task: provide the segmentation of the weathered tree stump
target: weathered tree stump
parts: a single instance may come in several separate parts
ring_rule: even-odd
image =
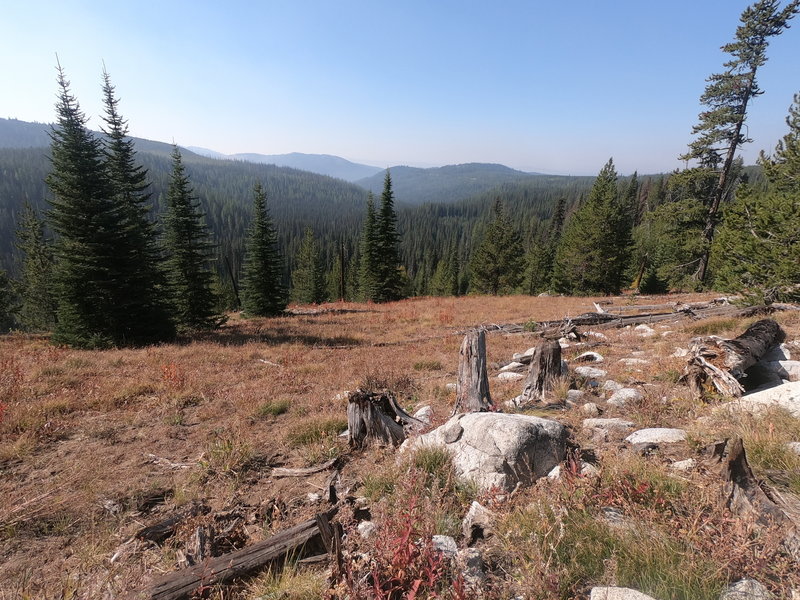
[[[347,411],[349,438],[349,443],[352,448],[360,449],[372,443],[386,446],[390,445],[397,446],[406,439],[406,428],[417,429],[423,428],[425,424],[407,413],[399,407],[392,393],[385,391],[377,393],[370,392],[359,389],[350,394]]]
[[[740,397],[745,390],[739,381],[745,375],[745,371],[759,361],[769,349],[783,341],[785,334],[777,322],[771,319],[764,319],[754,323],[742,334],[734,339],[724,339],[716,337],[710,337],[693,340],[688,357],[688,361],[681,380],[687,383],[696,398],[704,398],[706,386],[712,385],[721,395],[728,397]]]
[[[452,415],[460,412],[476,412],[487,411],[493,404],[491,399],[487,372],[485,331],[475,329],[466,334],[460,349],[456,398]]]
[[[531,361],[527,377],[519,403],[520,405],[543,400],[547,392],[553,389],[555,383],[561,376],[561,348],[558,342],[554,340],[546,340],[539,343],[535,348]]]

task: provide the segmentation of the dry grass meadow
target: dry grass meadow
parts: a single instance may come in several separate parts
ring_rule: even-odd
[[[242,543],[253,543],[316,512],[308,493],[319,492],[326,475],[279,478],[270,473],[274,467],[308,467],[342,455],[342,477],[354,491],[375,501],[374,515],[396,526],[403,506],[429,507],[420,518],[420,531],[458,533],[460,517],[476,492],[444,476],[448,467],[435,457],[404,466],[387,449],[352,453],[339,433],[346,428],[346,391],[367,385],[392,388],[407,410],[432,405],[436,424],[449,417],[463,331],[475,326],[553,320],[592,311],[593,298],[514,297],[418,298],[384,305],[336,304],[300,308],[281,318],[244,320],[235,315],[218,331],[168,345],[104,351],[81,351],[51,346],[45,337],[15,334],[0,337],[0,598],[115,598],[176,567],[179,549],[170,545],[122,545],[134,532],[193,500],[204,500],[215,512],[245,505],[260,517],[246,524]],[[712,415],[711,406],[689,400],[688,391],[676,383],[683,361],[670,355],[700,331],[735,336],[748,323],[744,320],[684,321],[657,328],[659,335],[645,339],[625,329],[603,329],[609,339],[592,348],[605,356],[610,378],[645,389],[644,401],[603,416],[624,416],[642,426],[683,426],[691,438],[677,450],[643,458],[623,449],[619,439],[603,443],[581,438],[579,408],[547,414],[574,426],[576,444],[593,447],[600,460],[600,478],[545,482],[493,506],[498,515],[498,531],[483,547],[490,570],[487,597],[561,598],[584,597],[590,583],[628,583],[662,594],[657,599],[713,597],[737,573],[754,575],[779,595],[800,584],[794,565],[787,564],[769,533],[759,533],[719,508],[718,490],[702,470],[677,476],[668,469],[670,461],[697,455],[704,445],[732,432],[742,434],[763,473],[781,471],[785,488],[800,492],[800,463],[781,450],[784,441],[800,440],[800,422],[781,413],[751,421],[733,421]],[[210,590],[213,599],[322,598],[326,585],[320,572],[289,569],[282,573],[265,573],[238,586]],[[520,393],[521,382],[503,383],[494,378],[499,366],[537,342],[537,333],[487,333],[492,395],[498,404]],[[599,508],[614,507],[647,526],[621,533],[598,522]],[[709,295],[666,298],[605,298],[616,306],[708,299]],[[800,339],[800,317],[787,313],[776,316],[793,340]],[[647,364],[626,366],[615,359],[635,356],[649,360]],[[563,357],[569,360],[587,348],[567,348]],[[436,597],[460,597],[457,585]]]

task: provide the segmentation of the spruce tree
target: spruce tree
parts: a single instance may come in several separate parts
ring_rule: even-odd
[[[718,219],[721,204],[733,182],[732,174],[737,150],[742,144],[751,141],[743,132],[749,102],[762,93],[756,79],[757,70],[767,62],[766,52],[770,38],[779,35],[788,27],[788,23],[800,9],[800,0],[792,0],[781,10],[779,0],[759,0],[744,10],[740,18],[741,25],[737,27],[734,41],[721,48],[733,58],[724,64],[725,70],[721,73],[711,75],[700,101],[707,109],[700,114],[700,121],[693,129],[692,134],[697,136],[681,159],[685,160],[696,159],[701,167],[719,174],[716,183],[707,201],[707,213],[702,235],[704,242],[696,276],[701,283],[706,279],[710,249]]]
[[[164,219],[167,279],[170,290],[171,310],[178,329],[184,331],[215,328],[225,320],[216,310],[217,300],[212,288],[214,276],[210,268],[214,246],[209,240],[209,235],[198,200],[193,194],[193,190],[184,168],[179,148],[174,145],[172,155],[172,170],[166,199],[167,211]]]
[[[45,235],[44,223],[30,204],[26,202],[18,225],[16,246],[20,253],[20,270],[21,276],[17,286],[20,301],[19,312],[19,321],[22,328],[28,331],[52,331],[55,324],[56,312],[56,299],[53,288],[53,271],[54,267],[52,247]]]
[[[311,228],[307,227],[296,258],[296,265],[292,275],[292,300],[297,303],[308,304],[325,302],[326,296],[324,272],[320,252]]]
[[[769,185],[765,192],[759,192],[745,185],[738,191],[736,201],[726,210],[723,225],[714,243],[713,254],[716,275],[715,284],[722,290],[743,294],[751,300],[760,303],[776,301],[800,301],[800,94],[796,94],[787,119],[789,131],[778,144],[772,158],[762,153],[760,160]]]
[[[617,189],[617,175],[611,158],[598,175],[585,203],[577,210],[567,224],[556,254],[553,272],[553,286],[557,292],[572,294],[616,294],[621,290],[630,249],[627,242],[630,238],[630,217]]]
[[[115,306],[116,314],[115,319],[120,328],[115,337],[133,343],[150,343],[170,339],[176,333],[167,308],[164,273],[161,269],[162,258],[157,245],[154,225],[148,218],[151,206],[147,171],[137,163],[133,140],[128,137],[128,127],[118,110],[118,102],[108,74],[104,69],[103,77],[104,113],[104,157],[115,203],[123,208],[123,221],[117,240],[114,260],[118,265],[120,302]]]
[[[380,296],[378,288],[379,270],[379,249],[377,221],[373,194],[369,192],[367,197],[366,212],[360,242],[358,278],[359,297],[366,301],[378,301]]]
[[[470,289],[480,293],[496,295],[513,293],[522,281],[524,272],[524,253],[520,239],[505,211],[502,203],[498,198],[493,205],[493,219],[487,227],[481,242],[474,254],[470,265],[471,269]]]
[[[4,333],[12,329],[16,322],[14,315],[16,311],[16,296],[12,284],[5,271],[0,270],[0,333]]]
[[[406,281],[400,269],[399,248],[399,236],[397,230],[397,219],[394,209],[394,197],[390,172],[387,168],[381,200],[380,210],[377,216],[375,230],[377,267],[375,271],[376,279],[376,291],[372,299],[378,302],[394,301],[403,297]]]
[[[566,212],[566,200],[562,196],[556,203],[546,232],[535,240],[527,258],[527,268],[525,278],[525,291],[532,295],[549,290],[552,277],[553,264],[559,242],[561,238]]]
[[[51,152],[52,170],[45,180],[53,194],[49,219],[57,238],[55,246],[56,265],[54,279],[57,301],[57,320],[52,339],[56,343],[82,347],[103,347],[123,342],[120,336],[117,307],[122,301],[119,284],[123,272],[116,258],[118,238],[125,227],[125,209],[114,201],[114,195],[105,166],[101,143],[86,127],[86,119],[75,97],[71,95],[68,81],[59,65],[58,70],[59,95],[56,106],[57,122],[51,132]]]
[[[273,316],[281,313],[286,308],[286,293],[283,283],[283,261],[277,246],[277,235],[266,204],[266,195],[260,183],[256,183],[253,193],[253,218],[247,238],[242,280],[243,309],[246,316]]]

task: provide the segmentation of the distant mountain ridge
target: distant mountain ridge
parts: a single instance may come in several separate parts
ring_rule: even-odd
[[[212,158],[244,161],[263,164],[271,164],[308,171],[341,179],[352,182],[372,176],[383,171],[381,168],[352,162],[341,157],[324,154],[310,154],[295,152],[286,154],[272,155],[253,153],[240,153],[227,155],[201,147],[189,146],[189,150],[198,154]]]
[[[395,198],[400,203],[415,205],[429,203],[447,203],[459,201],[484,193],[501,185],[541,176],[540,174],[519,171],[503,165],[488,163],[467,163],[433,168],[420,168],[404,166],[391,167],[390,170]],[[385,175],[381,172],[368,178],[353,182],[377,194],[381,192]]]

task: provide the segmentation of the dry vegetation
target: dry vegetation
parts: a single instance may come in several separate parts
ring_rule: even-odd
[[[216,511],[242,505],[259,508],[260,520],[246,524],[246,541],[255,542],[316,512],[307,494],[319,491],[325,473],[302,478],[276,478],[270,473],[274,467],[305,467],[344,455],[343,477],[374,502],[380,526],[396,531],[410,526],[409,534],[459,533],[461,516],[477,491],[452,475],[447,457],[421,456],[399,465],[391,451],[349,452],[340,432],[346,427],[344,391],[363,385],[393,388],[407,410],[431,404],[437,423],[447,419],[455,396],[445,385],[455,380],[462,331],[475,325],[552,320],[591,311],[592,298],[469,297],[456,299],[414,299],[386,305],[330,304],[281,318],[244,320],[233,316],[221,330],[172,345],[108,351],[81,351],[52,347],[44,337],[11,335],[0,338],[0,598],[111,598],[140,585],[145,578],[175,569],[176,547],[137,544],[118,556],[117,551],[133,533],[177,507],[202,498]],[[778,412],[735,422],[712,414],[712,407],[690,401],[687,390],[675,384],[683,362],[670,354],[696,334],[736,335],[748,322],[736,320],[686,321],[657,330],[664,334],[645,339],[627,330],[604,330],[609,339],[597,348],[605,357],[610,378],[643,387],[644,400],[608,416],[624,416],[642,426],[684,426],[691,440],[671,455],[634,456],[615,440],[604,444],[581,438],[579,409],[547,415],[575,425],[577,442],[595,446],[602,467],[600,478],[566,477],[557,482],[543,482],[492,508],[500,515],[498,533],[483,546],[492,571],[488,593],[497,597],[564,598],[584,595],[589,584],[613,582],[641,589],[659,598],[716,598],[724,583],[749,573],[787,598],[790,585],[800,586],[796,569],[783,558],[770,531],[758,533],[720,508],[718,491],[702,469],[678,476],[667,467],[670,460],[687,458],[722,435],[742,434],[756,472],[795,492],[800,491],[800,459],[786,450],[783,442],[800,439],[800,421]],[[316,598],[327,587],[320,573],[290,569],[264,574],[238,587],[211,591],[215,598]],[[488,333],[488,363],[495,368],[535,343],[536,333]],[[492,393],[498,404],[518,394],[521,385],[491,379]],[[613,508],[640,525],[614,529],[601,517]],[[389,580],[409,573],[394,573],[389,548],[373,548]],[[800,338],[800,317],[778,315],[791,340]],[[653,304],[653,299],[613,298],[613,304]],[[639,355],[650,363],[625,366],[615,360]],[[426,575],[449,581],[447,573],[429,566]],[[442,597],[459,597],[459,579]],[[564,350],[567,361],[586,349]]]

